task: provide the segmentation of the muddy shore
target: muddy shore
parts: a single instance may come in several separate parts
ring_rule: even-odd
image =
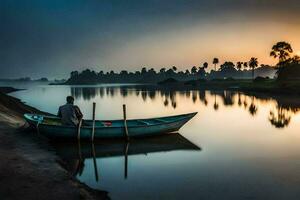
[[[16,91],[16,89],[7,87],[3,88],[0,87],[0,171],[0,195],[1,199],[41,199],[45,200],[56,199],[108,199],[107,192],[101,191],[97,191],[90,189],[85,185],[74,179],[59,163],[62,163],[59,157],[55,154],[54,149],[49,145],[49,141],[45,137],[31,133],[25,132],[23,127],[25,122],[22,117],[24,113],[30,112],[39,113],[43,112],[24,104],[18,99],[6,94],[10,92]]]

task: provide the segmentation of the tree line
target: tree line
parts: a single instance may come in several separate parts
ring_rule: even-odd
[[[123,70],[118,73],[112,70],[108,72],[101,71],[97,72],[93,70],[87,69],[80,72],[76,71],[72,71],[70,74],[70,78],[66,81],[66,84],[86,84],[109,83],[133,83],[140,82],[144,83],[155,82],[159,82],[171,78],[181,81],[195,80],[200,79],[221,79],[228,78],[253,79],[257,76],[266,76],[265,74],[271,73],[275,70],[277,70],[277,77],[288,76],[286,75],[292,72],[286,72],[286,67],[292,65],[299,65],[300,59],[298,55],[292,56],[293,50],[290,44],[286,42],[277,42],[272,48],[270,55],[271,56],[279,59],[278,64],[274,67],[262,64],[259,65],[258,59],[254,57],[250,58],[249,61],[239,61],[235,63],[230,61],[225,61],[223,64],[219,65],[219,60],[217,57],[212,59],[211,63],[215,68],[209,72],[206,71],[210,63],[205,62],[200,66],[194,66],[184,71],[179,71],[177,67],[173,66],[169,68],[162,67],[158,72],[153,68],[148,69],[144,66],[140,71],[130,72]]]

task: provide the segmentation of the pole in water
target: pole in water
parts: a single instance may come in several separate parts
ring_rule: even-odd
[[[93,119],[92,134],[92,141],[94,141],[95,129],[95,114],[96,104],[97,103],[93,102],[93,118],[91,119]]]
[[[125,148],[125,154],[124,152],[125,157],[125,161],[124,174],[124,178],[127,179],[128,171],[128,153],[129,147],[129,143],[127,140]]]
[[[99,179],[97,164],[96,155],[94,143],[92,141],[92,151],[93,161],[95,173],[95,177],[97,183]]]
[[[124,125],[125,132],[126,136],[125,134],[127,140],[129,140],[129,136],[127,124],[126,115],[126,106],[127,105],[123,104],[123,111]]]

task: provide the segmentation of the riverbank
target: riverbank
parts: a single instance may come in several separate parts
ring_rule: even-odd
[[[89,188],[76,180],[60,165],[61,161],[52,148],[48,143],[47,139],[41,136],[30,133],[26,133],[21,127],[25,124],[22,117],[25,112],[45,113],[32,107],[25,105],[18,99],[6,94],[17,90],[15,88],[0,88],[0,157],[1,161],[0,168],[0,193],[1,199],[43,199],[47,200],[54,199],[107,199],[107,192],[96,191]]]

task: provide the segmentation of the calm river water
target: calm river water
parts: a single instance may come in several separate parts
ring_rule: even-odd
[[[198,111],[198,114],[179,131],[180,135],[131,142],[127,144],[123,141],[93,145],[84,145],[79,148],[70,144],[64,144],[58,148],[58,152],[65,158],[74,176],[92,188],[107,191],[112,199],[263,199],[300,199],[300,98],[285,96],[249,95],[237,92],[221,91],[176,91],[172,92],[154,91],[143,91],[130,87],[125,89],[117,85],[101,85],[93,87],[81,86],[51,86],[38,84],[34,86],[23,86],[29,89],[11,94],[30,105],[47,112],[56,113],[59,105],[64,104],[66,95],[73,95],[76,103],[84,113],[85,118],[91,118],[92,108],[92,102],[97,102],[96,119],[117,119],[122,118],[122,104],[127,104],[128,118],[143,118],[172,115]]]

